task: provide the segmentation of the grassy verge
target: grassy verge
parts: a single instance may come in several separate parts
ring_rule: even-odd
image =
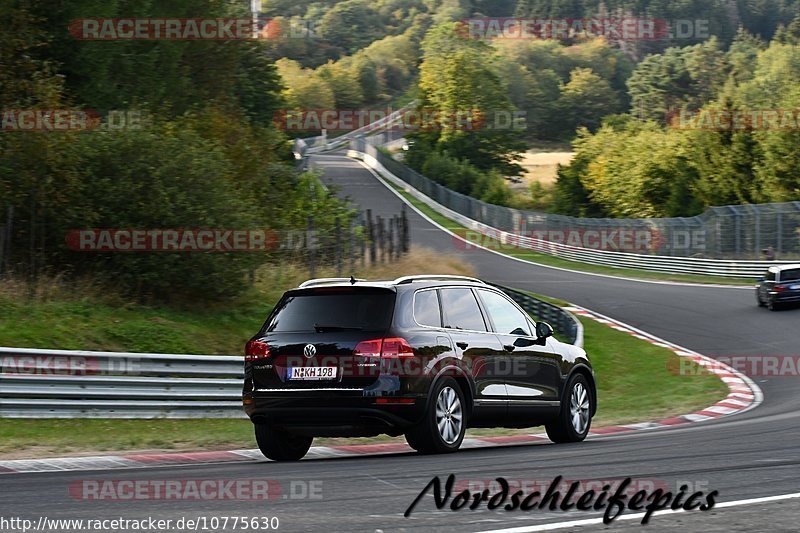
[[[510,256],[546,265],[585,272],[627,277],[636,279],[693,283],[718,284],[737,286],[751,286],[755,281],[744,279],[733,279],[710,276],[654,272],[636,269],[610,267],[573,261],[500,243],[495,239],[481,236],[479,243],[483,246]],[[437,223],[460,236],[467,239],[469,229],[440,214],[410,194],[403,188],[397,186],[387,179],[387,183],[418,209]]]
[[[257,273],[255,284],[243,295],[235,299],[210,305],[169,307],[143,305],[127,301],[106,288],[47,280],[40,282],[32,289],[27,284],[4,280],[0,284],[0,346],[40,348],[169,353],[240,355],[245,342],[258,330],[273,306],[283,292],[308,278],[308,272],[299,265],[283,264],[280,268],[266,267]],[[354,275],[371,279],[392,279],[403,275],[428,273],[474,275],[473,271],[457,258],[422,249],[413,250],[399,261],[384,264],[357,266]],[[316,272],[319,277],[335,276],[334,269],[322,267]]]
[[[598,384],[599,406],[595,426],[644,421],[688,413],[712,404],[725,396],[728,390],[717,377],[689,372],[684,376],[674,375],[667,370],[678,366],[669,362],[677,356],[670,351],[653,345],[588,319],[582,319],[585,330],[585,345],[595,367]],[[0,459],[73,454],[105,453],[122,450],[180,450],[251,448],[255,446],[249,420],[174,420],[16,419],[3,419],[0,423]],[[317,439],[316,444],[339,444],[402,441],[402,438],[377,437],[366,439]],[[529,433],[536,430],[479,429],[469,431],[469,435],[478,436]]]

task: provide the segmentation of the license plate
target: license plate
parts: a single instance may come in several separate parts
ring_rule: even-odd
[[[289,367],[287,376],[289,380],[331,380],[336,378],[337,374],[337,367]]]

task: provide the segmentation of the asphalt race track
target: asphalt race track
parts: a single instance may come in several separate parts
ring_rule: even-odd
[[[725,506],[724,503],[800,492],[800,376],[753,377],[765,394],[762,405],[743,414],[684,427],[594,438],[578,445],[538,445],[466,450],[446,456],[420,456],[412,453],[367,457],[309,460],[293,464],[261,462],[131,470],[29,474],[7,474],[0,477],[0,498],[4,508],[21,517],[96,518],[172,518],[206,516],[278,516],[281,531],[387,531],[416,530],[478,531],[528,527],[598,517],[599,512],[488,511],[485,505],[476,510],[437,510],[431,496],[424,497],[410,518],[403,518],[404,511],[433,476],[454,473],[459,480],[505,478],[547,481],[559,475],[569,480],[619,480],[627,477],[648,480],[673,490],[686,481],[704,492],[719,490],[718,507],[709,512],[693,512],[654,516],[645,531],[798,531],[799,498]],[[751,290],[648,283],[568,272],[524,263],[479,250],[466,251],[452,237],[409,210],[412,243],[464,257],[484,279],[568,300],[709,356],[746,355],[800,355],[800,308],[773,313],[757,307]],[[85,501],[69,496],[69,483],[84,479],[235,479],[264,478],[279,481],[285,493],[271,502],[230,501]],[[341,194],[379,215],[398,214],[402,201],[357,162],[340,156],[314,156],[312,163],[325,170],[324,182],[339,186]],[[570,526],[562,530],[626,530],[642,528],[638,519],[614,521],[611,525]],[[321,487],[321,498],[292,497],[290,485],[309,486]]]

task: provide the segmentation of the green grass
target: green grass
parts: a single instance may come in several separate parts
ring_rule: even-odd
[[[170,353],[239,355],[245,342],[262,324],[274,301],[244,301],[231,308],[215,309],[180,310],[131,304],[119,306],[94,301],[89,297],[75,301],[60,300],[24,302],[0,293],[0,345],[22,347]]]
[[[241,355],[244,344],[261,325],[274,304],[286,288],[296,285],[306,275],[299,268],[286,268],[260,270],[254,284],[238,297],[224,301],[197,303],[184,302],[172,305],[147,305],[134,302],[114,291],[113,287],[101,286],[85,280],[67,281],[43,278],[32,284],[9,279],[0,282],[0,346],[59,349],[197,354]]]
[[[481,236],[479,243],[483,246],[510,256],[546,265],[585,272],[627,277],[635,279],[694,283],[719,284],[738,286],[752,285],[755,280],[725,278],[721,277],[655,272],[636,269],[610,267],[562,259],[554,256],[507,245],[503,245],[494,239]],[[413,196],[404,189],[385,179],[388,184],[397,191],[414,206],[437,223],[460,236],[466,238],[468,229],[456,222],[440,214]]]
[[[668,362],[677,356],[670,351],[640,340],[591,320],[582,318],[585,330],[585,345],[595,368],[598,385],[599,406],[594,426],[651,420],[692,412],[712,404],[725,396],[727,392],[725,385],[713,375],[701,375],[676,376],[666,369],[679,366]],[[0,458],[15,458],[82,453],[100,453],[123,450],[178,450],[250,448],[255,446],[250,422],[244,419],[173,420],[25,419],[1,419],[0,424]],[[403,439],[383,436],[369,439],[317,439],[316,444],[342,444],[399,441]],[[468,431],[472,436],[521,434],[539,430],[478,429]],[[211,316],[187,320],[187,330],[196,331],[199,324],[214,322]],[[108,317],[108,312],[88,313],[87,321],[96,316]],[[230,315],[221,312],[220,317],[230,320]],[[4,337],[0,337],[0,344],[8,345]],[[123,349],[132,349],[130,345],[123,345]]]
[[[680,367],[675,362],[677,356],[671,351],[610,328],[593,320],[581,318],[584,328],[584,344],[596,373],[599,401],[596,422],[601,425],[625,423],[663,418],[692,412],[710,405],[724,398],[727,394],[727,386],[716,376],[701,372],[688,372],[684,375],[678,375],[667,369]]]
[[[0,458],[21,458],[109,452],[152,450],[205,450],[251,448],[255,446],[250,422],[245,419],[207,419],[187,420],[165,419],[129,420],[123,419],[0,419]]]

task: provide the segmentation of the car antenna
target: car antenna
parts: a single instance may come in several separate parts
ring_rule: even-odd
[[[357,280],[355,279],[353,275],[351,275],[350,280],[349,279],[351,285],[353,285],[355,284]]]

